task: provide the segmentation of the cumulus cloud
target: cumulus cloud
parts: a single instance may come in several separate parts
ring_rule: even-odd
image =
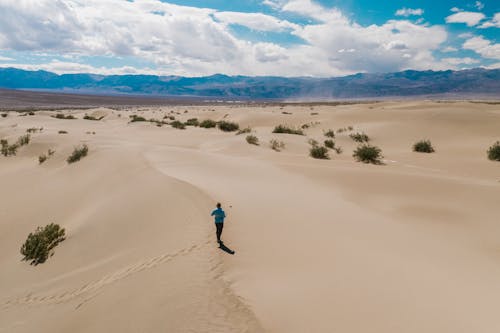
[[[13,61],[15,60],[13,59],[8,57],[0,56],[0,62]]]
[[[441,52],[449,53],[450,52],[454,52],[458,51],[458,49],[454,47],[448,46],[446,48],[445,46],[442,50],[441,48]]]
[[[405,20],[392,20],[380,25],[363,26],[349,19],[338,8],[327,8],[311,0],[266,0],[262,2],[280,11],[314,19],[314,23],[298,24],[260,13],[223,12],[212,9],[190,7],[171,4],[157,0],[139,0],[133,1],[109,0],[0,0],[0,49],[53,54],[68,56],[68,61],[51,61],[44,65],[24,65],[58,72],[131,73],[136,72],[196,76],[217,73],[250,75],[317,76],[330,76],[350,74],[357,72],[382,72],[409,69],[439,69],[443,65],[433,57],[432,51],[439,49],[447,39],[446,30],[440,26],[425,25]],[[248,41],[240,38],[228,27],[234,23],[259,31],[286,32],[300,38],[304,43],[284,46],[277,43]],[[128,57],[145,60],[154,64],[153,68],[136,70],[131,67],[108,68],[91,66],[80,63],[80,56]]]
[[[496,13],[491,21],[488,21],[479,26],[479,28],[488,28],[493,27],[500,28],[500,13]]]
[[[500,60],[500,43],[493,43],[481,36],[477,36],[479,37],[474,37],[469,39],[465,41],[462,47],[465,49],[471,50],[477,53],[486,58],[495,59]]]
[[[479,60],[468,57],[464,57],[466,58],[444,58],[441,60],[445,63],[447,63],[454,66],[457,65],[464,64],[462,65],[467,65],[476,64],[480,62]]]
[[[459,12],[456,12],[456,13],[449,16],[445,19],[447,23],[464,23],[468,26],[474,26],[478,24],[479,22],[485,18],[485,16],[483,13],[475,12],[468,12],[463,11]]]
[[[413,15],[418,16],[423,15],[424,12],[423,9],[417,8],[419,9],[403,8],[398,10],[397,10],[395,14],[397,16],[401,16],[408,17]]]
[[[267,15],[260,13],[252,13],[230,12],[217,12],[213,14],[215,18],[220,21],[227,24],[236,24],[244,26],[254,30],[263,31],[274,31],[278,32],[298,28],[298,25],[292,23],[285,20],[280,20],[273,16]]]
[[[482,2],[478,1],[475,2],[475,6],[478,10],[482,10],[484,8],[484,4]]]

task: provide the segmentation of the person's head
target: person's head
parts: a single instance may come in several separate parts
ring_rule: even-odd
[[[221,203],[217,203],[216,207],[219,208],[221,208]]]

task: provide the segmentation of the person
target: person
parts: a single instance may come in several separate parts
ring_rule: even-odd
[[[224,243],[221,240],[221,236],[224,224],[224,220],[226,216],[224,210],[222,210],[220,202],[219,204],[218,202],[216,206],[217,207],[216,209],[212,211],[211,216],[214,216],[215,218],[216,234],[218,243],[220,244]]]

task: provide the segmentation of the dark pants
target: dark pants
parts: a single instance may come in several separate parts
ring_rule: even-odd
[[[222,223],[215,223],[216,228],[216,232],[217,240],[220,244],[221,240],[220,238],[222,233],[223,227],[224,224]]]

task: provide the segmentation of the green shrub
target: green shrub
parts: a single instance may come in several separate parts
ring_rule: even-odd
[[[257,137],[254,135],[248,135],[247,137],[246,135],[246,140],[249,144],[258,145],[259,145],[259,141]]]
[[[275,139],[271,139],[270,141],[270,145],[271,149],[272,149],[279,152],[280,151],[285,148],[285,143],[283,141],[279,141]]]
[[[225,132],[229,132],[236,131],[239,129],[239,125],[237,123],[226,121],[221,121],[217,124],[219,129]]]
[[[180,129],[185,129],[185,124],[177,120],[176,120],[172,122],[171,121],[170,125],[175,128]]]
[[[335,134],[334,130],[330,129],[324,132],[324,136],[331,138],[335,138]]]
[[[98,118],[85,114],[85,117],[84,115],[83,119],[88,120],[99,121],[103,119],[105,117],[103,116],[102,116]]]
[[[329,159],[328,150],[326,147],[322,146],[312,146],[310,149],[310,156],[316,159]]]
[[[333,149],[335,148],[335,142],[333,140],[329,139],[328,139],[324,141],[324,145],[328,148]]]
[[[199,122],[197,118],[191,118],[187,120],[185,124],[187,126],[199,126]]]
[[[381,158],[383,158],[381,149],[375,146],[373,146],[366,144],[364,144],[357,147],[353,154],[353,157],[355,157],[357,161],[366,163],[381,164]]]
[[[238,130],[239,131],[235,134],[238,135],[239,135],[247,133],[251,133],[252,131],[253,130],[249,127],[246,127],[246,128]]]
[[[413,145],[413,151],[418,152],[427,153],[431,153],[435,151],[430,141],[428,140],[420,140]]]
[[[370,141],[370,138],[364,133],[354,133],[349,135],[349,137],[355,141],[361,143],[366,142],[366,143]]]
[[[273,133],[293,134],[296,135],[304,135],[302,129],[297,129],[285,126],[286,125],[279,125],[274,128]]]
[[[1,149],[0,150],[1,154],[5,156],[13,156],[17,154],[17,149],[22,146],[25,145],[29,144],[30,140],[30,136],[31,135],[27,134],[18,138],[17,142],[13,144],[9,145],[8,141],[4,139],[0,140]]]
[[[23,260],[31,260],[31,264],[36,265],[45,262],[52,253],[52,249],[65,239],[65,229],[56,224],[52,223],[43,227],[38,227],[34,233],[30,233],[22,246],[20,251],[23,256]]]
[[[67,159],[67,163],[73,163],[78,161],[82,158],[88,155],[88,146],[84,144],[80,147],[75,147],[73,152],[72,153]]]
[[[217,124],[218,123],[213,120],[207,119],[200,122],[199,127],[206,128],[212,128],[216,127]]]
[[[146,122],[147,120],[147,119],[141,116],[135,115],[130,115],[129,117],[131,118],[130,122],[132,123],[133,122]]]
[[[488,150],[487,152],[488,158],[489,159],[493,161],[500,161],[500,141],[498,141],[492,145]]]
[[[57,113],[55,116],[51,116],[54,118],[61,119],[77,119],[72,115],[65,115],[61,113]]]

